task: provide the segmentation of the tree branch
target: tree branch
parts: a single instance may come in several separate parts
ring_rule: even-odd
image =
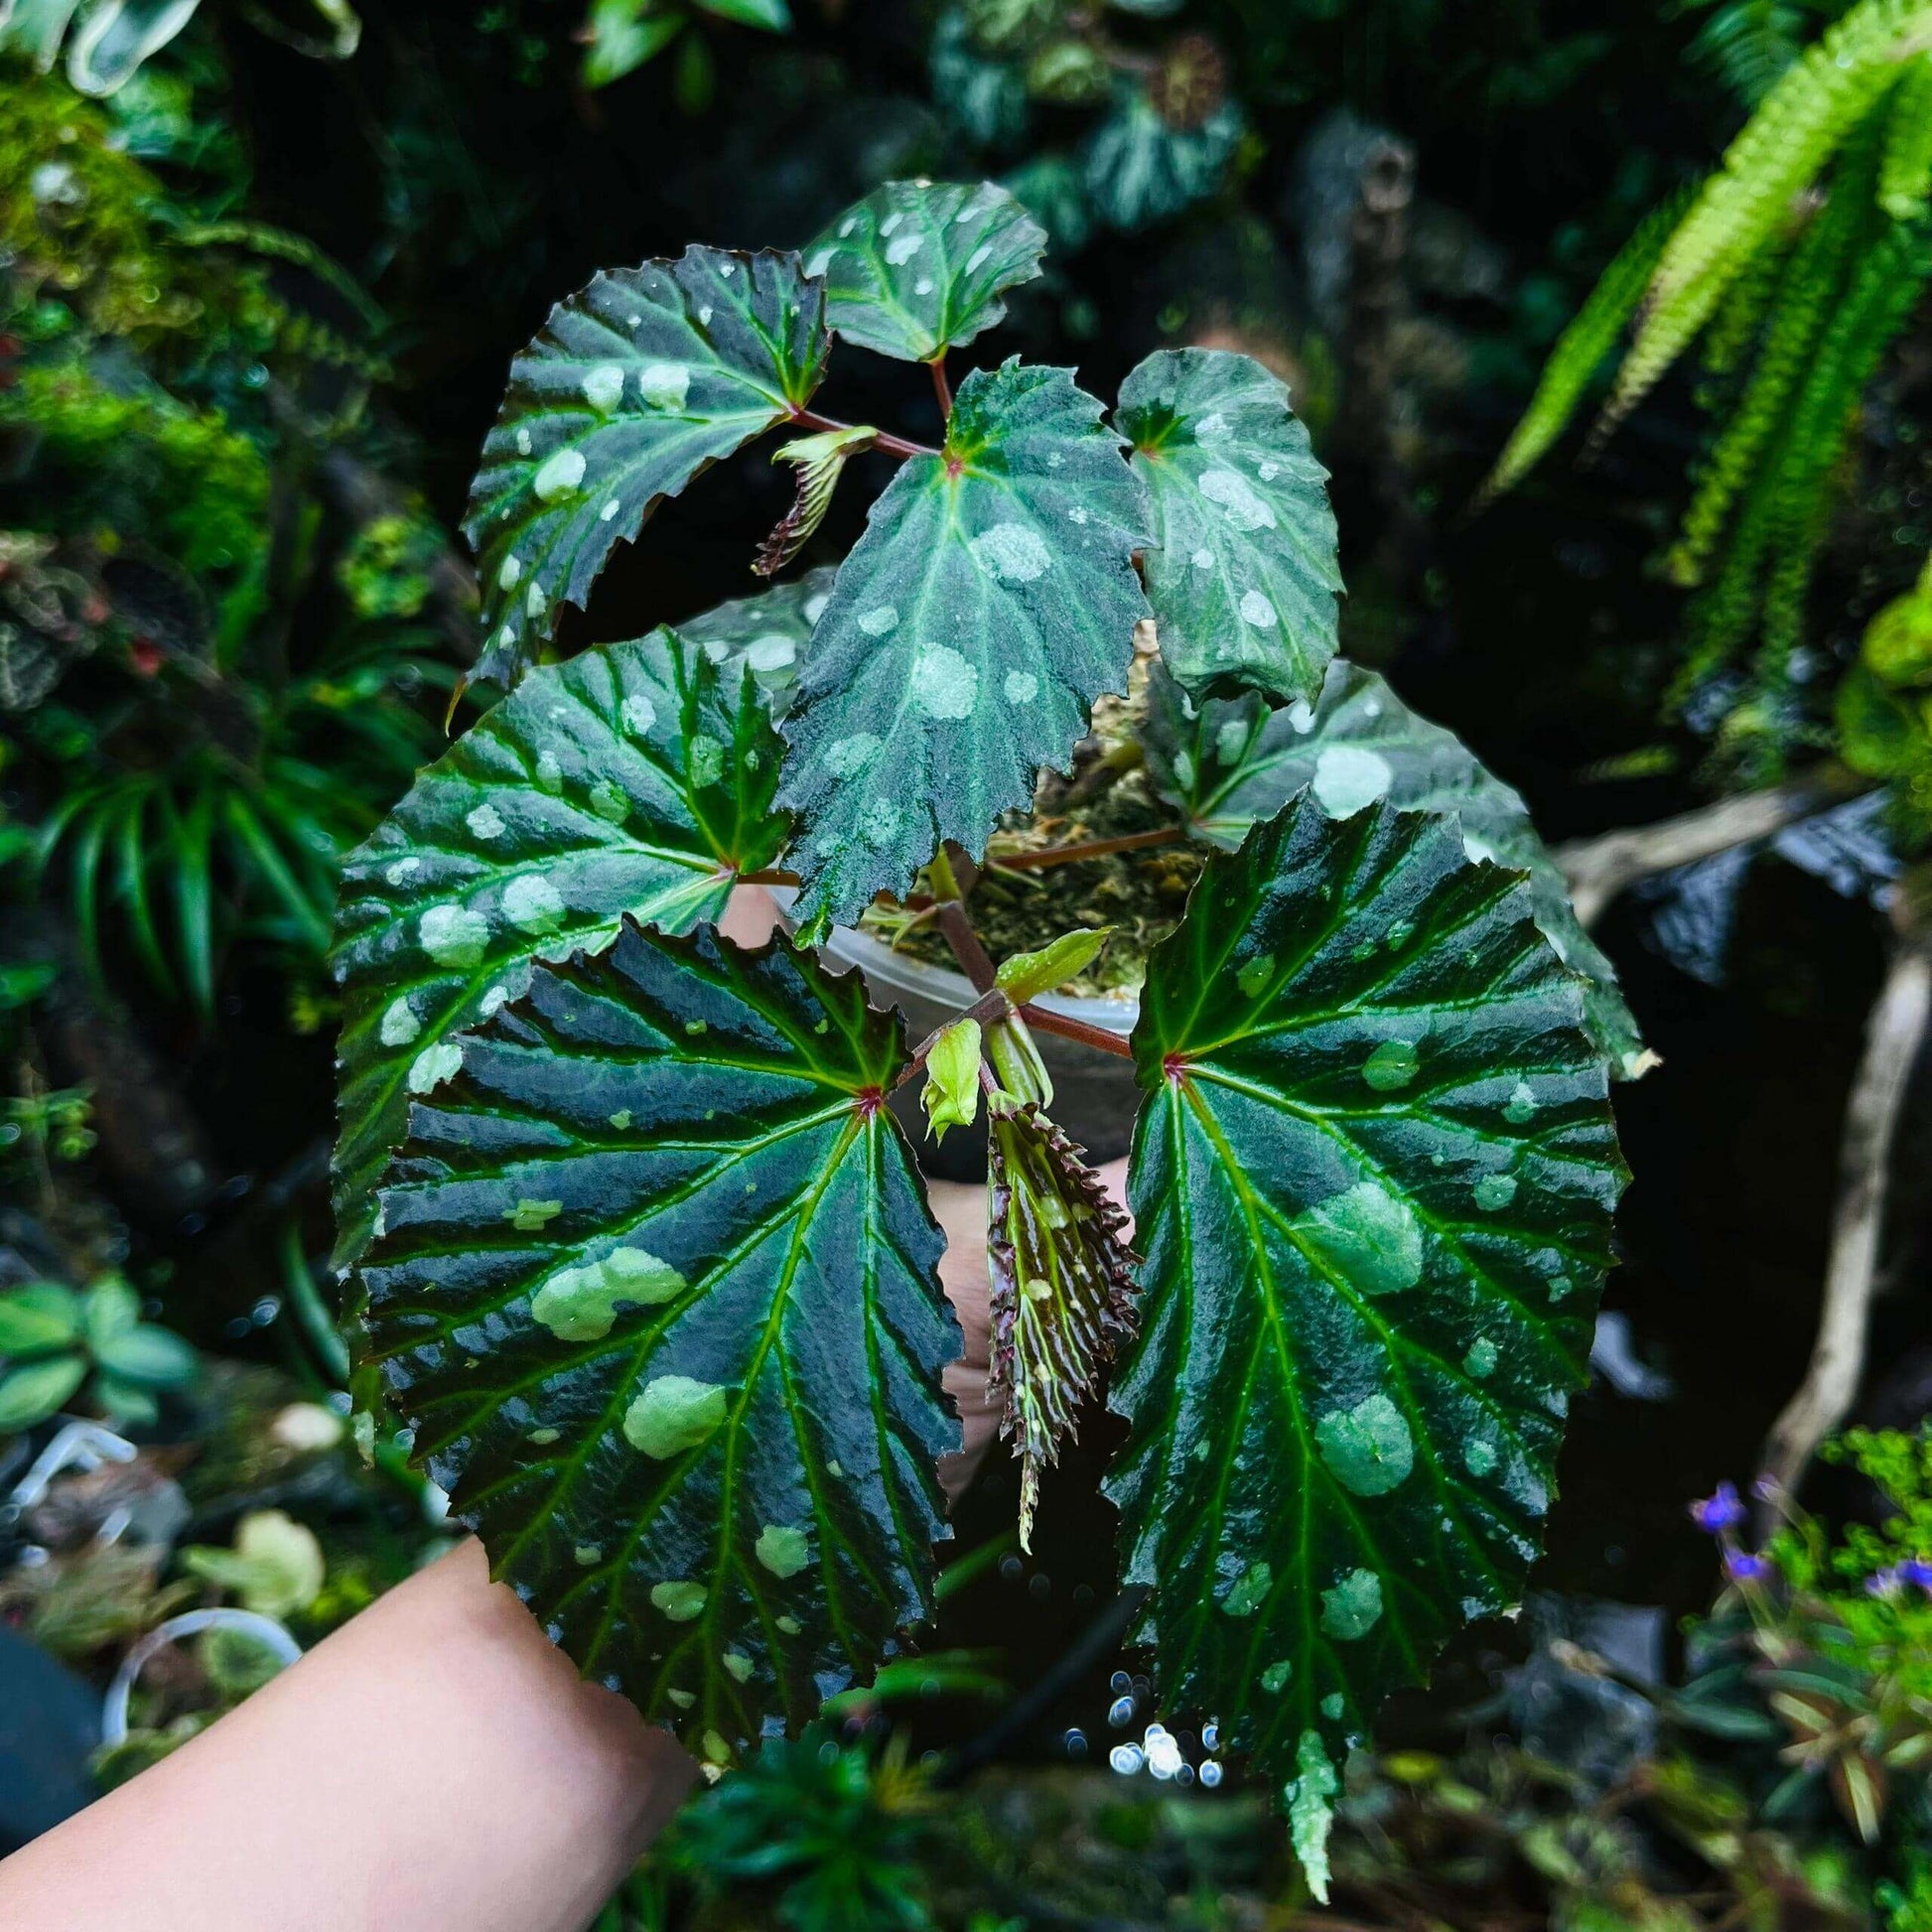
[[[1845,1419],[1858,1392],[1864,1366],[1868,1312],[1875,1289],[1891,1151],[1904,1101],[1932,1012],[1932,958],[1924,931],[1902,938],[1868,1020],[1863,1052],[1848,1102],[1841,1149],[1839,1187],[1820,1323],[1805,1379],[1772,1426],[1761,1454],[1762,1472],[1784,1492],[1793,1489],[1821,1440]]]
[[[1622,892],[1637,881],[1764,838],[1865,788],[1864,783],[1828,766],[1783,786],[1739,795],[1647,826],[1626,828],[1557,847],[1552,855],[1569,882],[1577,919],[1588,930]]]

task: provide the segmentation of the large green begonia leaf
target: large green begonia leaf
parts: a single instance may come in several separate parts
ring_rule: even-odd
[[[1147,544],[1144,494],[1097,403],[1064,370],[1009,363],[970,373],[959,389],[944,451],[910,459],[872,508],[867,531],[841,567],[781,729],[790,746],[779,802],[800,814],[792,862],[804,881],[797,911],[802,921],[853,920],[878,891],[903,892],[943,838],[977,855],[1000,812],[1030,802],[1040,765],[1064,769],[1100,693],[1125,689],[1135,623],[1149,613],[1131,558]]]
[[[751,669],[772,717],[781,716],[787,707],[815,625],[828,603],[836,572],[833,566],[815,568],[759,594],[734,600],[677,625],[680,636],[702,647],[708,658],[730,670],[740,666]]]
[[[1333,816],[1343,816],[1378,798],[1406,808],[1456,813],[1470,857],[1487,858],[1529,874],[1535,920],[1564,962],[1586,977],[1586,1022],[1619,1078],[1637,1078],[1655,1062],[1618,988],[1614,967],[1574,916],[1567,881],[1537,833],[1521,796],[1484,766],[1452,733],[1415,713],[1374,673],[1338,659],[1329,666],[1317,702],[1269,711],[1256,700],[1191,704],[1158,668],[1151,679],[1147,749],[1159,788],[1188,813],[1193,831],[1209,841],[1232,849],[1256,821],[1271,817],[1305,785]]]
[[[930,361],[971,341],[1005,317],[1004,291],[1037,277],[1048,236],[1010,193],[991,182],[969,185],[903,181],[885,184],[839,217],[803,254],[807,273],[825,278],[827,316],[832,330],[854,344],[902,360]]]
[[[784,840],[771,800],[782,751],[745,670],[715,666],[701,650],[662,630],[538,670],[431,767],[344,868],[334,965],[345,1002],[339,1053],[341,1120],[335,1172],[340,1260],[351,1259],[366,1233],[372,1187],[404,1131],[410,1098],[430,1091],[459,1061],[453,1037],[525,990],[533,960],[610,944],[623,915],[677,929],[720,913],[736,874],[769,864]]]
[[[960,1339],[936,1274],[943,1238],[925,1205],[909,1150],[883,1099],[906,1060],[898,1021],[870,1009],[859,974],[837,977],[782,938],[748,953],[706,928],[681,938],[630,927],[599,958],[535,969],[527,996],[461,1042],[462,1073],[411,1114],[411,1139],[380,1197],[381,1229],[363,1262],[370,1356],[414,1435],[414,1453],[482,1537],[493,1566],[586,1674],[616,1687],[717,1763],[779,1721],[792,1729],[893,1651],[897,1627],[931,1611],[932,1543],[946,1535],[934,1458],[958,1447],[960,1428],[938,1380]]]
[[[1130,373],[1122,387],[1115,421],[1134,446],[1133,465],[1149,485],[1157,540],[1144,565],[1166,666],[1181,685],[1195,695],[1243,686],[1290,701],[1314,699],[1337,644],[1336,598],[1341,589],[1335,519],[1326,491],[1327,473],[1313,457],[1306,429],[1292,412],[1287,386],[1251,357],[1228,351],[1191,348],[1155,352]]]
[[[803,277],[795,254],[690,247],[682,257],[601,274],[553,310],[543,330],[513,363],[506,398],[487,439],[464,528],[479,557],[486,638],[473,675],[508,685],[537,657],[565,603],[583,606],[617,542],[634,538],[658,501],[682,490],[701,471],[799,410],[817,386],[829,347],[822,285]]]
[[[1217,1718],[1231,1743],[1290,1786],[1304,1861],[1318,1879],[1320,1825],[1341,1755],[1392,1688],[1420,1682],[1444,1640],[1465,1621],[1513,1604],[1537,1550],[1570,1391],[1582,1384],[1622,1173],[1601,1057],[1582,1027],[1582,987],[1539,933],[1522,876],[1468,860],[1455,819],[1373,803],[1337,821],[1309,793],[1202,874],[1183,924],[1152,954],[1133,1045],[1145,1101],[1128,1184],[1144,1266],[1141,1336],[1113,1390],[1132,1431],[1106,1485],[1122,1512],[1127,1581],[1150,1587],[1146,1617],[1169,1710]]]

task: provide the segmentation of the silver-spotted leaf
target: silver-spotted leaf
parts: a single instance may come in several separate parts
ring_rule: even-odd
[[[1516,1602],[1537,1548],[1570,1391],[1582,1384],[1623,1173],[1608,1105],[1606,1066],[1582,1027],[1582,988],[1537,929],[1523,877],[1468,859],[1454,818],[1374,804],[1336,821],[1309,793],[1203,872],[1182,925],[1152,954],[1133,1045],[1144,1094],[1129,1181],[1143,1268],[1142,1332],[1112,1391],[1132,1430],[1106,1484],[1121,1510],[1127,1581],[1150,1586],[1146,1621],[1168,1710],[1218,1719],[1231,1742],[1308,1801],[1391,1689],[1421,1681],[1445,1640],[1465,1621]]]
[[[1003,320],[1006,290],[1038,276],[1047,234],[1013,196],[992,182],[970,185],[903,181],[886,183],[835,220],[803,253],[807,273],[825,279],[827,318],[835,332],[854,344],[899,359],[930,361]]]
[[[1005,1400],[1000,1430],[1022,1461],[1020,1543],[1030,1552],[1040,1472],[1057,1461],[1060,1443],[1072,1438],[1080,1405],[1097,1393],[1105,1367],[1135,1330],[1135,1255],[1127,1243],[1126,1218],[1084,1160],[1084,1151],[1035,1106],[1002,1103],[991,1109],[988,1134],[988,1254],[991,1330],[989,1396]]]
[[[782,749],[743,668],[714,665],[705,652],[662,630],[538,670],[430,767],[344,869],[333,962],[345,1007],[339,1049],[340,1135],[335,1167],[340,1260],[351,1259],[366,1233],[372,1187],[404,1131],[410,1098],[432,1091],[459,1061],[453,1037],[525,991],[533,960],[610,944],[623,914],[676,929],[719,914],[736,874],[768,864],[784,840],[770,803]]]
[[[884,1096],[906,1059],[897,1020],[869,1009],[860,976],[834,977],[784,939],[745,952],[706,927],[680,938],[630,926],[599,957],[535,969],[528,994],[461,1042],[462,1072],[412,1112],[410,1138],[380,1196],[382,1229],[364,1259],[369,1356],[414,1434],[414,1457],[451,1493],[453,1514],[481,1534],[492,1565],[587,1675],[614,1686],[716,1762],[779,1722],[792,1729],[893,1651],[898,1627],[930,1611],[933,1541],[947,1535],[933,1463],[961,1435],[938,1379],[960,1340],[935,1271],[944,1243]]]
[[[682,490],[701,471],[792,414],[816,389],[829,347],[822,286],[803,277],[795,254],[690,247],[682,257],[601,274],[553,310],[542,332],[514,360],[505,400],[485,443],[464,529],[479,557],[485,641],[473,675],[508,686],[537,658],[564,603],[583,607],[618,541],[633,539],[657,502]]]
[[[866,533],[840,568],[782,729],[790,747],[779,801],[800,815],[791,863],[803,878],[799,918],[853,920],[878,891],[903,892],[941,839],[955,840],[977,857],[999,813],[1030,802],[1038,766],[1066,767],[1097,696],[1125,689],[1135,623],[1149,612],[1131,557],[1147,543],[1144,494],[1094,400],[1063,370],[1008,363],[972,372],[960,386],[943,453],[909,459],[872,508]]]
[[[1117,87],[1112,111],[1086,142],[1083,160],[1084,188],[1098,218],[1118,229],[1131,231],[1167,218],[1218,189],[1243,133],[1244,121],[1238,106],[1225,99],[1202,119],[1178,126],[1163,114],[1144,86],[1125,78]]]
[[[751,670],[773,718],[784,714],[815,625],[829,600],[836,568],[824,565],[759,594],[734,600],[678,624],[678,635],[702,647],[708,659],[729,669],[742,666]]]
[[[1536,921],[1561,958],[1587,979],[1586,1022],[1619,1078],[1636,1078],[1655,1062],[1619,990],[1613,965],[1574,916],[1566,880],[1541,840],[1520,795],[1486,768],[1452,733],[1415,713],[1378,675],[1337,659],[1328,669],[1317,701],[1269,712],[1257,701],[1190,703],[1158,668],[1150,680],[1149,760],[1160,789],[1187,812],[1196,834],[1227,849],[1237,845],[1253,823],[1271,817],[1305,785],[1332,816],[1345,816],[1376,800],[1459,816],[1467,852],[1528,873]]]
[[[1194,695],[1246,687],[1289,701],[1314,699],[1337,644],[1336,599],[1341,589],[1335,518],[1326,492],[1326,472],[1315,459],[1283,382],[1248,355],[1188,347],[1156,352],[1131,371],[1122,387],[1115,421],[1134,446],[1133,466],[1148,483],[1157,536],[1144,564],[1165,665]]]

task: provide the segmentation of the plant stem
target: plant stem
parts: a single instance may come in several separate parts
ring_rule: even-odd
[[[1184,842],[1187,835],[1181,827],[1170,827],[1050,848],[1020,852],[1011,856],[989,853],[987,863],[989,869],[1005,871],[1042,869],[1106,856],[1114,853],[1156,848]]]
[[[943,419],[949,419],[952,408],[952,395],[945,369],[945,351],[942,347],[939,353],[929,363],[935,392]]]
[[[942,1034],[963,1021],[972,1020],[985,1028],[1007,1018],[1015,1011],[1006,995],[996,987],[984,995],[972,1005],[932,1032],[914,1048],[909,1061],[894,1084],[900,1085],[917,1074],[924,1065]]]
[[[1118,1057],[1132,1058],[1132,1047],[1126,1039],[1109,1030],[1028,1004],[1017,1010],[1029,1027],[1038,1032],[1056,1035],[1085,1044]]]
[[[981,995],[994,989],[998,972],[966,913],[963,902],[955,898],[942,901],[936,911],[936,921],[961,967]]]
[[[734,884],[744,886],[777,886],[795,888],[801,883],[798,875],[782,868],[766,868],[747,873],[736,874]]]
[[[882,430],[875,432],[874,448],[904,458],[919,456],[935,457],[940,453],[932,448],[911,442]],[[790,420],[802,428],[823,431],[846,431],[858,427],[800,408],[794,408],[790,413]]]

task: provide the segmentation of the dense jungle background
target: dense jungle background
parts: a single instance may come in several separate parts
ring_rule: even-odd
[[[1350,1768],[1331,1908],[1310,1906],[1271,1801],[1205,1733],[1167,1730],[1112,1587],[1111,1518],[1084,1497],[1115,1439],[1097,1411],[1045,1490],[1030,1559],[1012,1534],[1017,1472],[998,1450],[960,1510],[939,1624],[914,1658],[696,1803],[604,1924],[857,1926],[1932,1926],[1932,1253],[1924,854],[1932,832],[1932,348],[1922,291],[1932,271],[1932,8],[1899,0],[496,0],[350,11],[341,0],[13,0],[0,18],[0,1854],[177,1744],[447,1542],[438,1503],[390,1441],[356,1454],[328,1259],[334,998],[327,959],[337,867],[489,689],[464,685],[480,639],[462,505],[511,355],[591,272],[707,241],[793,247],[886,178],[1000,179],[1050,230],[1051,267],[958,364],[1024,350],[1105,392],[1158,345],[1241,347],[1287,379],[1333,481],[1347,587],[1341,642],[1524,793],[1658,1058],[1617,1096],[1631,1186],[1587,1394],[1577,1403],[1538,1594],[1515,1620],[1480,1623]],[[786,476],[753,451],[656,515],[564,633],[564,650],[683,620],[751,590],[751,539],[785,511]],[[1652,271],[1694,195],[1743,130],[1723,299],[1679,316]],[[924,370],[875,362],[881,391],[832,395],[841,416],[936,427]],[[871,487],[843,491],[802,562],[838,555],[860,528]],[[143,1647],[170,1616],[221,1604],[266,1617]],[[1851,1357],[1812,1363],[1823,1310]]]

